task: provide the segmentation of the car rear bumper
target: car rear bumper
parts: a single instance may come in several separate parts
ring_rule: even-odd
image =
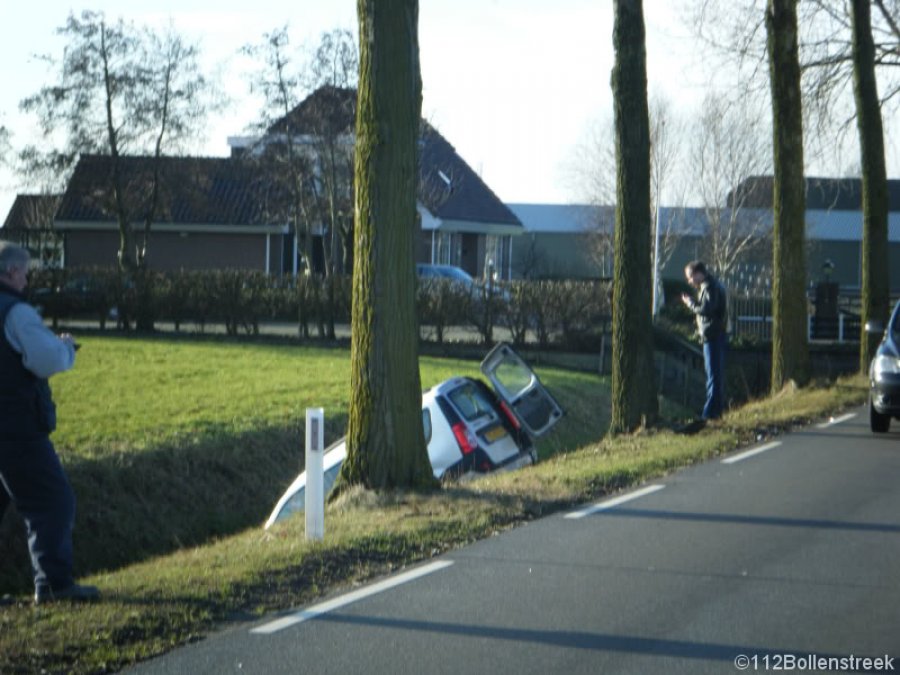
[[[536,459],[532,451],[523,451],[518,454],[510,458],[496,467],[496,471],[508,471],[518,469],[535,463]]]
[[[466,480],[489,473],[515,470],[535,463],[536,455],[530,450],[523,450],[499,462],[494,463],[485,451],[479,447],[475,452],[465,456],[461,461],[448,468],[440,478],[451,478]]]

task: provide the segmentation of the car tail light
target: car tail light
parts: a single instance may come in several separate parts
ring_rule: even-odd
[[[502,410],[508,419],[516,430],[521,430],[521,425],[518,419],[512,411],[508,406],[506,402],[501,400],[500,402],[500,406]]]
[[[452,431],[463,454],[467,455],[473,452],[477,446],[477,440],[473,433],[461,422],[452,425]]]

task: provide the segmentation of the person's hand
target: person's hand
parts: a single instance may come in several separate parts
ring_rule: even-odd
[[[693,299],[687,294],[682,293],[681,298],[682,301],[687,307],[692,308],[693,304]]]

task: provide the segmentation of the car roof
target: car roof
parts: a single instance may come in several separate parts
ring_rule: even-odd
[[[428,264],[420,263],[416,265],[418,275],[432,273],[437,276],[460,279],[472,280],[471,275],[463,269],[459,267],[451,265]]]
[[[449,392],[454,390],[464,385],[471,384],[476,382],[475,378],[465,377],[455,377],[443,381],[431,387],[423,393],[423,402],[426,398],[431,398],[437,395],[445,395]]]

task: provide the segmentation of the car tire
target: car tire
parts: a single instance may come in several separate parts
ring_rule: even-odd
[[[885,433],[889,431],[891,420],[890,415],[884,415],[877,412],[872,401],[870,399],[870,427],[872,432],[877,433]]]

